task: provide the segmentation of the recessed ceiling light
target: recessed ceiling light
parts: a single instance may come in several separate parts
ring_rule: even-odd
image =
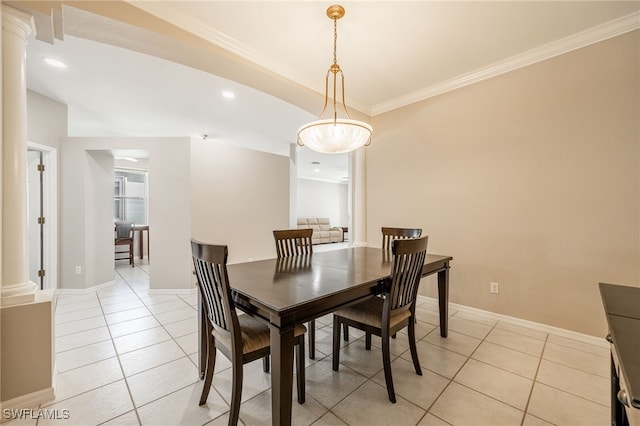
[[[53,67],[58,68],[66,68],[67,66],[65,63],[57,59],[48,57],[46,57],[42,59],[45,63]]]
[[[232,92],[228,90],[222,92],[222,96],[227,99],[233,99],[235,98],[235,94]]]
[[[319,168],[315,168],[314,171],[315,173],[319,173],[320,171],[320,169]]]

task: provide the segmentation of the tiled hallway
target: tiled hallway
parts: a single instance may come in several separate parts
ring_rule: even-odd
[[[307,397],[304,405],[293,402],[294,425],[551,425],[609,425],[609,352],[605,345],[597,346],[460,310],[451,309],[449,338],[439,337],[437,307],[433,300],[422,297],[419,301],[417,336],[423,375],[418,377],[413,370],[405,334],[400,334],[392,344],[394,381],[398,398],[397,405],[387,400],[378,339],[371,351],[365,351],[362,335],[351,329],[351,339],[342,349],[340,371],[331,370],[331,316],[321,317],[317,323],[317,360],[307,360]],[[197,406],[202,384],[198,378],[196,368],[197,340],[196,295],[148,295],[148,265],[117,267],[115,286],[80,295],[60,294],[56,315],[57,399],[41,408],[68,410],[69,420],[14,420],[8,424],[113,425],[226,425],[230,390],[230,363],[220,354],[207,406]],[[270,376],[262,371],[262,363],[257,361],[245,367],[241,422],[246,425],[270,424]]]

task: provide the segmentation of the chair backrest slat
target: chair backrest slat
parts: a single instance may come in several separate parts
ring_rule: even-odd
[[[278,258],[300,255],[309,254],[313,254],[312,242],[311,240],[313,231],[310,227],[305,229],[274,230],[273,233],[275,241],[277,254]]]
[[[406,308],[415,303],[423,265],[425,260],[428,241],[428,236],[420,238],[404,239],[397,239],[392,242],[392,248],[393,258],[390,278],[391,282],[388,297],[389,309],[392,311],[396,309]]]
[[[419,238],[422,233],[422,228],[404,228],[386,227],[382,227],[383,242],[382,246],[383,250],[391,250],[391,246],[393,241],[399,239]]]

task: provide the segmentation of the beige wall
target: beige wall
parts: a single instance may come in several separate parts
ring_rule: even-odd
[[[85,283],[92,285],[113,281],[114,277],[112,260],[114,255],[113,244],[102,244],[98,242],[113,241],[114,236],[113,225],[113,176],[114,160],[110,152],[101,150],[97,151],[86,151],[84,176],[85,184],[85,209],[84,220],[86,232],[84,236],[85,242],[84,246],[85,260]],[[64,268],[68,270],[73,268]]]
[[[639,286],[640,188],[639,184],[640,32],[636,31],[379,116],[374,119],[375,139],[367,151],[367,234],[369,243],[380,244],[380,226],[421,226],[430,237],[430,252],[452,255],[451,294],[452,302],[597,336],[605,335],[606,325],[597,285],[599,281]],[[425,280],[420,292],[434,296],[435,280]],[[500,282],[500,295],[489,294],[490,281]]]
[[[272,258],[276,255],[272,229],[285,229],[289,227],[289,158],[194,138],[191,149],[191,209],[192,237],[203,242],[229,245],[229,263],[245,262],[254,259]]]
[[[102,282],[94,282],[88,285],[85,281],[85,274],[75,275],[75,267],[80,266],[86,273],[85,250],[85,211],[86,207],[85,198],[85,176],[88,153],[79,144],[72,140],[62,140],[60,145],[59,168],[59,245],[59,272],[58,289],[82,289],[104,283]]]
[[[193,289],[192,271],[189,240],[191,227],[190,158],[190,138],[161,138],[154,140],[150,139],[145,147],[149,153],[148,191],[149,195],[149,239],[150,285],[151,290],[170,292],[174,289]]]

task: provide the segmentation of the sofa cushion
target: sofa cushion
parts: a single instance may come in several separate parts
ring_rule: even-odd
[[[314,230],[314,232],[319,231],[320,229],[317,218],[298,218],[298,228],[310,228]]]
[[[321,231],[329,231],[331,230],[331,226],[330,222],[328,218],[317,218],[317,220],[320,232]]]

